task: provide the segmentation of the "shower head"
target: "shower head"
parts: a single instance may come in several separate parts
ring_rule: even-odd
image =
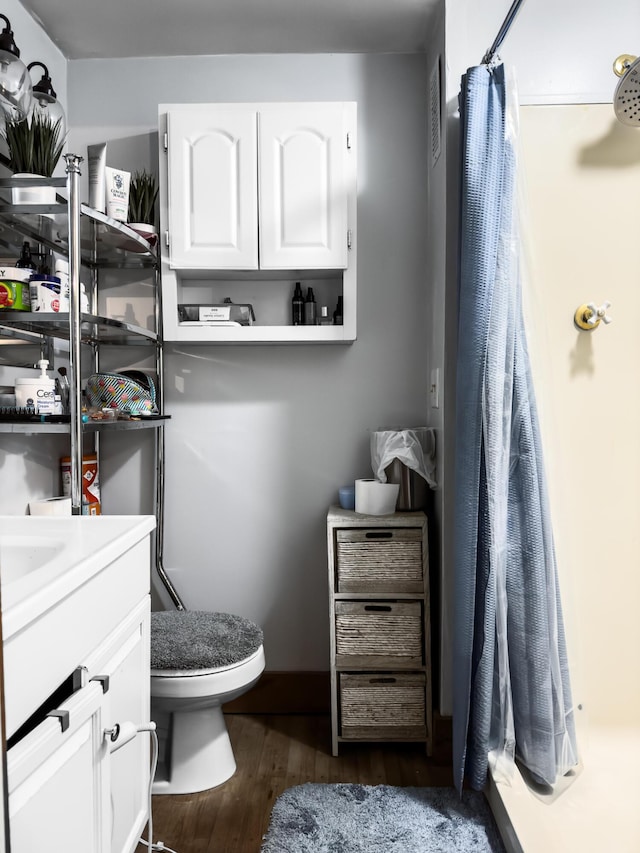
[[[619,121],[629,126],[640,127],[640,58],[628,55],[622,55],[615,60],[614,67],[614,72],[621,78],[614,93],[613,104],[615,114]]]

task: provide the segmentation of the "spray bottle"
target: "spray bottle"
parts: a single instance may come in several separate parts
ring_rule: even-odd
[[[296,282],[294,293],[292,300],[292,323],[294,326],[299,325],[304,325],[304,300],[300,282]]]

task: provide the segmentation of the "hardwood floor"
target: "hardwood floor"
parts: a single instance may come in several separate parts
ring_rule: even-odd
[[[226,717],[238,769],[229,781],[219,787],[197,794],[177,796],[158,796],[153,798],[153,837],[179,853],[259,853],[262,839],[268,828],[271,810],[276,799],[286,788],[306,782],[347,782],[373,785],[386,784],[401,786],[448,786],[452,784],[450,757],[446,744],[435,750],[439,757],[427,758],[423,744],[413,743],[385,744],[341,744],[339,757],[331,756],[330,715],[259,715],[231,714]],[[143,853],[147,848],[139,844],[136,853]]]

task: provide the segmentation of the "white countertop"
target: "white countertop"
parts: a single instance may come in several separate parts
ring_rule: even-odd
[[[156,521],[154,516],[76,516],[62,517],[0,516],[0,585],[3,627],[3,637],[5,641],[90,578],[154,530]]]

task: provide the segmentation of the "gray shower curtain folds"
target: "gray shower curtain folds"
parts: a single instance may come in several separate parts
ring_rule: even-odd
[[[460,107],[462,130],[461,230],[456,407],[454,711],[453,718],[454,780],[460,792],[465,779],[477,790],[485,784],[489,763],[500,773],[518,759],[537,781],[551,784],[577,762],[574,722],[561,605],[539,426],[522,310],[516,193],[516,112],[508,108],[513,94],[503,66],[470,68],[463,80]]]

